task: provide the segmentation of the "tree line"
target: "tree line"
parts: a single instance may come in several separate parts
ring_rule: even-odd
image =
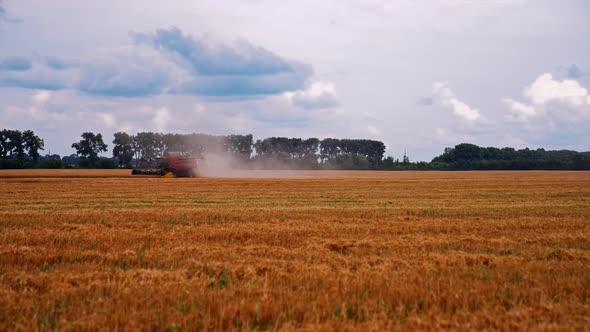
[[[565,150],[524,149],[485,147],[464,143],[447,148],[430,162],[412,162],[405,153],[401,161],[390,156],[384,157],[386,147],[383,142],[366,139],[306,138],[271,137],[255,140],[253,135],[233,135],[185,134],[142,132],[133,135],[123,132],[114,133],[112,144],[112,157],[104,157],[100,155],[108,150],[109,144],[105,143],[101,133],[82,132],[81,139],[71,145],[75,152],[69,156],[49,155],[41,156],[39,152],[44,150],[44,141],[31,130],[24,131],[5,129],[0,132],[0,168],[97,168],[136,167],[145,168],[156,167],[158,157],[169,151],[183,151],[197,156],[224,155],[239,168],[298,169],[361,169],[384,170],[483,170],[546,169],[550,170],[581,169],[590,170],[590,152],[580,152]]]
[[[546,150],[541,148],[534,150],[528,148],[517,150],[510,147],[501,148],[491,147],[480,147],[473,144],[463,143],[451,148],[445,148],[443,154],[434,158],[431,163],[431,167],[438,169],[469,170],[508,170],[512,169],[519,170],[590,170],[590,152],[579,152],[568,150]]]
[[[156,158],[167,151],[183,151],[199,156],[204,156],[216,154],[230,157],[229,161],[235,163],[237,167],[286,168],[303,168],[308,169],[331,168],[360,169],[378,168],[385,151],[385,145],[381,142],[372,140],[352,139],[328,139],[320,140],[316,138],[303,139],[299,138],[276,137],[254,140],[253,135],[235,135],[183,134],[163,134],[151,132],[140,132],[135,135],[130,135],[124,132],[114,133],[113,148],[113,156],[123,166],[152,167],[156,162]]]
[[[18,130],[4,129],[0,131],[0,168],[21,168],[24,164],[25,160],[29,160],[36,164],[39,161],[40,155],[39,151],[44,150],[44,141],[31,130],[20,131]]]

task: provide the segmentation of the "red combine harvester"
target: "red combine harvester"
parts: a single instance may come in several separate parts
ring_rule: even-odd
[[[163,157],[156,158],[159,162],[159,169],[132,169],[132,175],[152,175],[166,177],[197,177],[198,175],[197,159],[202,159],[183,152],[166,152]]]

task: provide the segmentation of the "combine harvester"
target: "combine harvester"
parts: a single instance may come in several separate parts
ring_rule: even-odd
[[[148,175],[165,177],[169,178],[176,177],[198,177],[199,175],[197,163],[197,160],[203,158],[198,158],[190,155],[190,154],[182,152],[166,152],[163,157],[156,158],[159,162],[159,169],[132,169],[132,175]]]

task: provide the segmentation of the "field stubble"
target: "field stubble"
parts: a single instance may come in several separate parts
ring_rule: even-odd
[[[159,329],[219,330],[224,329],[360,329],[364,330],[453,328],[458,329],[587,329],[590,324],[590,172],[299,172],[265,174],[267,178],[189,179],[130,178],[127,171],[0,171],[0,330]]]

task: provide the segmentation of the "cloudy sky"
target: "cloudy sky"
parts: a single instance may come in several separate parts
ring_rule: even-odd
[[[46,140],[46,153],[72,154],[71,144],[85,131],[102,132],[110,142],[115,131],[201,132],[215,134],[254,134],[257,139],[272,136],[306,137],[371,138],[384,141],[389,155],[400,158],[405,148],[412,160],[429,160],[445,148],[465,141],[485,146],[506,146],[590,151],[590,0],[491,0],[487,1],[447,0],[433,1],[385,0],[108,0],[94,1],[64,0],[0,0],[0,128],[33,129]]]

